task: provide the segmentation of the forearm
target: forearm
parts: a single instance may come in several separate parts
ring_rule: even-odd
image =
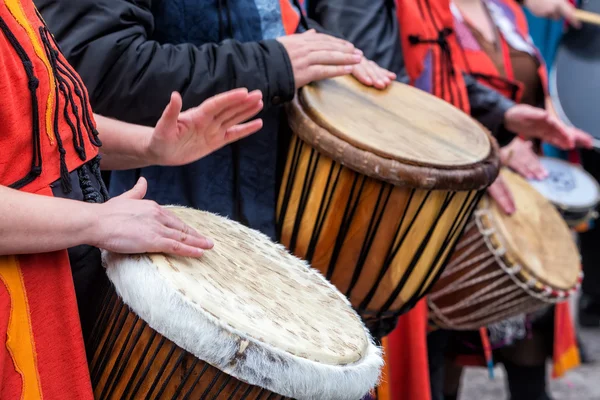
[[[102,145],[100,149],[102,157],[101,162],[101,168],[104,170],[122,170],[140,168],[154,164],[149,152],[149,141],[153,131],[153,128],[128,123],[108,118],[95,114],[94,116]]]
[[[471,115],[482,124],[491,131],[501,145],[507,145],[516,135],[505,128],[504,121],[506,112],[516,104],[514,102],[506,98],[494,90],[480,83],[472,76],[465,74],[464,76],[471,108]]]
[[[22,192],[0,185],[0,238],[0,255],[27,254],[48,252],[65,249],[82,244],[93,244],[93,233],[95,229],[97,219],[95,210],[99,205]]]

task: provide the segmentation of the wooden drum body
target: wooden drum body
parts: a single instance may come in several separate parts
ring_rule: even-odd
[[[88,345],[92,354],[91,373],[95,397],[99,399],[303,399],[360,400],[377,384],[383,362],[381,355],[359,317],[344,297],[316,271],[261,234],[221,217],[185,208],[169,208],[191,226],[214,240],[216,246],[198,259],[152,255],[128,256],[107,253],[103,256],[109,277],[115,288],[107,298],[104,309]]]
[[[446,103],[409,86],[395,83],[387,92],[363,87],[351,78],[345,77],[320,82],[303,88],[288,110],[293,135],[278,204],[279,239],[296,255],[307,260],[318,269],[345,295],[366,321],[395,316],[410,309],[428,290],[435,280],[479,198],[479,193],[495,179],[498,171],[497,150],[487,134],[471,119]]]
[[[462,330],[473,330],[524,313],[532,312],[552,303],[563,301],[576,292],[581,280],[579,253],[568,227],[554,207],[521,177],[507,170],[503,170],[501,175],[513,193],[517,211],[511,216],[505,215],[489,197],[484,196],[469,223],[444,271],[428,296],[430,316],[435,325],[445,329]]]

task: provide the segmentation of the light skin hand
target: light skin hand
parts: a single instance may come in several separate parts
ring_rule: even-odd
[[[99,116],[95,116],[99,133],[103,144],[101,148],[102,157],[101,168],[110,170],[139,168],[150,165],[177,166],[193,162],[230,143],[245,137],[259,130],[262,126],[262,119],[249,120],[263,109],[262,95],[260,91],[249,92],[245,89],[235,89],[210,98],[198,106],[181,112],[182,100],[178,93],[173,93],[169,102],[155,128],[151,128],[122,122]]]
[[[362,61],[362,52],[354,47],[351,43],[325,34],[317,33],[313,29],[303,33],[284,36],[277,39],[286,49],[292,65],[295,83],[297,89],[311,82],[344,75],[352,73],[354,66]]]
[[[532,149],[533,143],[529,141],[525,141],[519,138],[515,138],[510,144],[500,149],[500,156],[502,164],[510,168],[524,177],[528,179],[535,179],[539,180],[544,179],[548,176],[548,172],[541,163],[539,158]]]
[[[577,147],[592,148],[593,140],[590,135],[576,128],[567,126],[563,123],[553,114],[543,109],[523,104],[519,104],[512,107],[506,112],[504,121],[506,129],[527,139],[531,139],[538,138],[564,150],[569,150]]]

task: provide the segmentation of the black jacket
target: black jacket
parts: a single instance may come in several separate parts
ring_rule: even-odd
[[[263,1],[187,0],[34,0],[68,59],[82,77],[89,91],[93,109],[99,114],[138,124],[155,125],[174,90],[182,93],[184,109],[197,105],[210,96],[238,87],[262,90],[266,110],[261,114],[265,124],[262,131],[190,165],[175,168],[151,167],[136,171],[120,171],[112,174],[111,195],[117,195],[132,187],[140,174],[149,180],[148,197],[164,204],[180,204],[230,216],[274,237],[274,225],[278,148],[283,148],[279,135],[282,113],[281,104],[294,98],[295,86],[291,65],[285,49],[274,38],[284,34],[277,8],[263,8]]]

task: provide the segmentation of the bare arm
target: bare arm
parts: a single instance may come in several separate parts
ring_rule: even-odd
[[[150,159],[148,148],[149,140],[153,133],[153,128],[119,121],[98,115],[94,115],[101,140],[103,145],[100,149],[102,155],[101,166],[103,170],[118,170],[139,168],[153,164],[153,160]]]
[[[92,236],[97,224],[96,210],[98,205],[21,192],[4,186],[0,186],[0,238],[0,255],[33,253],[54,251],[82,244],[93,244]]]
[[[249,92],[245,89],[236,89],[210,98],[197,107],[181,112],[182,102],[180,95],[174,92],[157,125],[153,128],[123,122],[101,116],[95,115],[99,136],[103,144],[101,148],[102,159],[101,164],[102,169],[112,170],[140,168],[151,165],[181,165],[193,162],[220,148],[225,145],[257,131],[262,127],[262,121],[258,119],[243,123],[254,116],[263,108],[262,95],[260,91]]]
[[[130,254],[150,252],[162,252],[186,256],[200,256],[204,250],[212,248],[212,242],[188,226],[171,213],[152,201],[142,200],[148,187],[143,177],[133,189],[102,204],[94,204],[22,192],[0,185],[0,245],[0,255],[29,254],[56,251],[82,244],[87,244],[120,253]]]

